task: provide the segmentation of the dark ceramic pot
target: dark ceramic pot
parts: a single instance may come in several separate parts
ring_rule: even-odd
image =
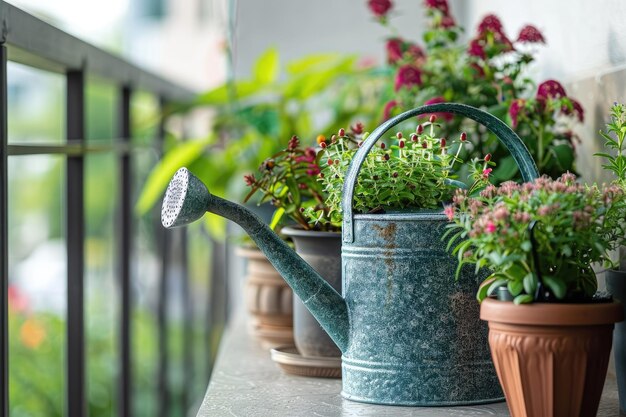
[[[292,239],[295,245],[296,252],[310,265],[338,292],[342,293],[341,254],[341,233],[333,232],[308,231],[295,228],[287,227],[282,229],[282,233]],[[293,306],[294,338],[296,347],[301,355],[307,357],[341,357],[341,352],[336,345],[298,297],[293,297]]]
[[[626,322],[616,323],[613,338],[613,348],[619,396],[620,412],[626,414]],[[617,301],[621,301],[626,313],[626,278],[626,271],[614,270],[608,270],[605,276],[607,289]]]

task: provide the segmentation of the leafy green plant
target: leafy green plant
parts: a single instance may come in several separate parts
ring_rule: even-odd
[[[215,112],[210,134],[205,138],[184,141],[171,136],[165,155],[149,176],[137,205],[139,213],[145,213],[160,199],[173,173],[181,166],[187,166],[217,195],[230,195],[239,198],[244,194],[240,179],[242,175],[255,170],[267,156],[279,153],[284,146],[280,139],[295,134],[300,137],[310,137],[318,130],[337,130],[340,126],[350,124],[355,118],[368,120],[378,117],[378,109],[381,73],[375,69],[359,67],[354,56],[326,54],[310,55],[281,67],[277,50],[271,48],[259,57],[248,80],[230,80],[225,84],[198,96],[194,102],[178,106],[169,115],[185,114],[197,108],[208,108]],[[223,236],[223,220],[215,216],[206,216],[207,226],[215,237]],[[286,77],[279,79],[281,72]]]
[[[464,146],[470,142],[464,132],[456,141],[444,139],[436,134],[441,125],[436,123],[437,115],[431,115],[428,122],[418,125],[414,132],[407,134],[399,132],[372,149],[367,156],[359,175],[354,200],[354,207],[357,212],[377,212],[407,208],[440,209],[442,202],[450,201],[455,189],[465,184],[457,182],[459,169],[464,163],[460,156]],[[322,151],[318,157],[323,168],[319,179],[325,187],[327,212],[323,214],[313,209],[308,209],[309,216],[316,221],[327,219],[336,224],[340,224],[342,219],[341,206],[343,183],[350,163],[362,141],[368,136],[364,133],[362,125],[355,125],[349,133],[342,129],[329,139],[320,141]],[[487,155],[483,158],[473,160],[470,166],[470,193],[486,185],[495,163],[491,159],[491,155]]]
[[[381,0],[369,6],[377,21],[389,29],[390,34],[385,45],[388,65],[393,69],[386,82],[386,91],[391,97],[384,110],[383,118],[386,119],[395,114],[425,104],[452,102],[462,103],[483,109],[507,122],[523,140],[537,163],[540,172],[555,178],[567,171],[574,172],[575,147],[576,137],[570,129],[575,122],[582,122],[584,117],[582,106],[574,99],[568,96],[559,81],[548,80],[535,87],[533,81],[525,75],[540,45],[545,43],[544,37],[536,27],[529,25],[524,26],[515,40],[509,39],[501,21],[493,14],[485,16],[478,25],[475,33],[467,43],[459,42],[464,31],[452,17],[447,0],[424,0],[427,28],[424,32],[422,44],[403,38],[387,15],[393,8],[391,2]],[[490,153],[500,162],[494,171],[494,178],[499,181],[516,178],[519,170],[505,147],[490,133],[477,124],[448,115],[444,137],[463,130],[471,133],[476,140],[473,146],[467,149],[472,156],[477,157]]]
[[[476,271],[486,266],[492,272],[479,289],[477,296],[480,302],[499,287],[506,284],[516,303],[528,303],[536,300],[539,274],[549,294],[548,300],[573,300],[592,297],[597,288],[596,276],[591,264],[598,262],[610,262],[609,252],[624,242],[626,234],[626,192],[615,184],[608,186],[587,186],[575,182],[576,177],[568,172],[555,181],[545,176],[523,185],[508,181],[498,187],[488,186],[475,197],[471,197],[463,190],[456,191],[452,204],[446,211],[453,222],[445,237],[449,238],[448,247],[459,258],[459,269],[466,264],[476,264]],[[532,222],[536,222],[533,244],[529,230]],[[536,263],[533,255],[533,246],[538,256]]]
[[[299,138],[294,135],[289,141],[287,148],[277,153],[263,162],[259,169],[261,174],[258,178],[251,174],[245,175],[244,180],[251,189],[243,202],[247,202],[259,190],[262,194],[258,203],[271,202],[277,209],[274,214],[270,227],[275,228],[282,219],[283,215],[287,215],[301,227],[307,230],[315,228],[327,230],[333,230],[337,228],[327,220],[313,223],[306,217],[307,209],[319,210],[325,217],[327,212],[325,208],[325,198],[322,185],[316,180],[321,171],[318,163],[317,150],[312,147],[301,148]]]
[[[603,165],[603,168],[611,172],[616,176],[616,180],[623,188],[626,187],[626,156],[624,155],[626,134],[626,108],[625,104],[615,103],[611,108],[611,121],[606,126],[607,132],[600,131],[600,134],[606,141],[604,146],[612,151],[615,154],[611,154],[603,152],[594,154],[606,159],[607,163]]]

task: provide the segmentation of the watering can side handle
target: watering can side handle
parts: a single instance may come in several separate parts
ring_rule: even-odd
[[[360,169],[368,153],[379,139],[394,126],[412,117],[429,113],[451,113],[467,117],[479,123],[495,134],[510,152],[518,166],[524,181],[531,181],[539,176],[537,167],[528,149],[516,133],[501,120],[487,112],[467,105],[455,103],[442,103],[422,106],[405,112],[386,121],[377,127],[368,137],[357,151],[347,171],[343,188],[342,210],[343,214],[343,242],[350,243],[354,241],[353,224],[353,199],[356,182]]]

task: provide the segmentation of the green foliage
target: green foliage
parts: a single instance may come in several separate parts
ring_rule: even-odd
[[[440,102],[457,102],[483,109],[507,122],[523,140],[537,163],[540,172],[555,178],[566,171],[574,172],[574,144],[577,139],[571,129],[574,122],[583,120],[583,109],[577,101],[567,95],[558,81],[548,80],[536,87],[531,79],[525,75],[544,39],[536,28],[528,25],[521,31],[516,41],[509,39],[501,22],[495,15],[488,15],[479,23],[475,34],[466,42],[460,42],[464,29],[456,23],[450,12],[448,2],[444,0],[425,5],[427,29],[423,33],[422,45],[401,37],[393,27],[386,43],[387,60],[394,74],[389,77],[386,86],[393,108],[386,117],[425,104]],[[471,132],[476,141],[475,146],[466,148],[471,158],[491,153],[500,163],[494,171],[494,178],[499,181],[519,178],[519,173],[506,148],[493,134],[471,121],[456,118],[448,124],[442,136],[448,137],[459,131]],[[391,27],[389,19],[377,20],[385,26]]]
[[[325,211],[325,204],[322,186],[317,180],[317,176],[320,172],[316,150],[312,147],[302,148],[297,137],[293,136],[290,140],[287,148],[266,159],[260,168],[261,175],[257,178],[252,175],[245,175],[245,181],[251,189],[243,202],[247,202],[258,190],[262,194],[259,200],[259,204],[269,202],[277,208],[270,225],[274,229],[280,222],[284,215],[288,216],[304,229],[334,229],[328,221],[310,222],[305,213],[309,209]]]
[[[546,290],[557,300],[569,300],[591,297],[597,289],[596,277],[591,265],[597,262],[610,262],[609,253],[626,240],[626,192],[616,184],[607,187],[589,186],[576,183],[574,174],[565,174],[556,181],[544,176],[531,183],[520,185],[513,182],[505,182],[500,187],[488,186],[477,196],[472,198],[464,191],[460,190],[455,194],[452,205],[447,211],[453,221],[447,233],[448,247],[459,258],[459,268],[465,264],[475,264],[477,269],[488,267],[493,272],[479,289],[477,296],[480,302],[501,285],[507,285],[517,304],[535,301],[540,274]],[[535,222],[533,244],[528,226]],[[533,259],[533,245],[538,257],[538,264]]]
[[[606,140],[604,146],[612,151],[614,154],[604,153],[596,153],[595,155],[606,159],[607,161],[602,167],[611,172],[616,176],[616,180],[622,187],[626,187],[626,157],[624,153],[626,133],[626,106],[623,104],[615,103],[611,108],[611,121],[606,126],[607,132],[600,131],[600,135]]]
[[[356,212],[377,212],[409,208],[430,209],[441,209],[442,202],[449,201],[455,189],[463,184],[456,181],[464,162],[460,156],[463,148],[468,142],[464,133],[458,141],[442,139],[436,134],[442,125],[435,122],[437,117],[433,115],[429,121],[417,127],[416,132],[407,136],[400,132],[371,149],[360,171],[355,193],[353,206]],[[342,219],[341,206],[343,185],[348,168],[360,144],[368,135],[353,132],[348,133],[342,130],[338,135],[333,135],[330,141],[324,141],[320,157],[323,167],[321,179],[327,196],[326,200],[327,212],[324,217],[329,219],[333,224],[340,224]],[[487,167],[494,164],[488,156],[471,162],[470,193],[487,184],[491,168]],[[316,221],[320,221],[320,212],[308,214]],[[357,132],[362,131],[362,127],[358,127]]]
[[[238,198],[243,194],[241,176],[257,169],[269,155],[275,155],[283,149],[285,140],[294,134],[303,138],[312,138],[316,131],[335,130],[358,119],[370,120],[378,117],[380,82],[384,80],[379,72],[357,67],[355,57],[330,54],[311,55],[289,63],[282,70],[277,50],[269,49],[258,58],[250,79],[234,80],[198,96],[194,102],[179,106],[173,113],[183,114],[193,109],[208,108],[215,112],[209,139],[196,140],[192,145],[176,138],[168,147],[162,162],[155,167],[143,189],[137,207],[138,213],[145,213],[159,201],[172,174],[180,165],[185,165],[204,182],[212,193],[221,196],[231,194]],[[224,221],[207,218],[207,225],[215,238],[223,235]]]

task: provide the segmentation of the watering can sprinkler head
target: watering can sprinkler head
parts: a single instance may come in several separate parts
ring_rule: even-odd
[[[169,184],[163,201],[161,213],[161,219],[162,225],[166,228],[178,227],[186,225],[195,221],[202,217],[207,210],[208,205],[211,195],[204,184],[186,168],[182,167],[176,172]]]

